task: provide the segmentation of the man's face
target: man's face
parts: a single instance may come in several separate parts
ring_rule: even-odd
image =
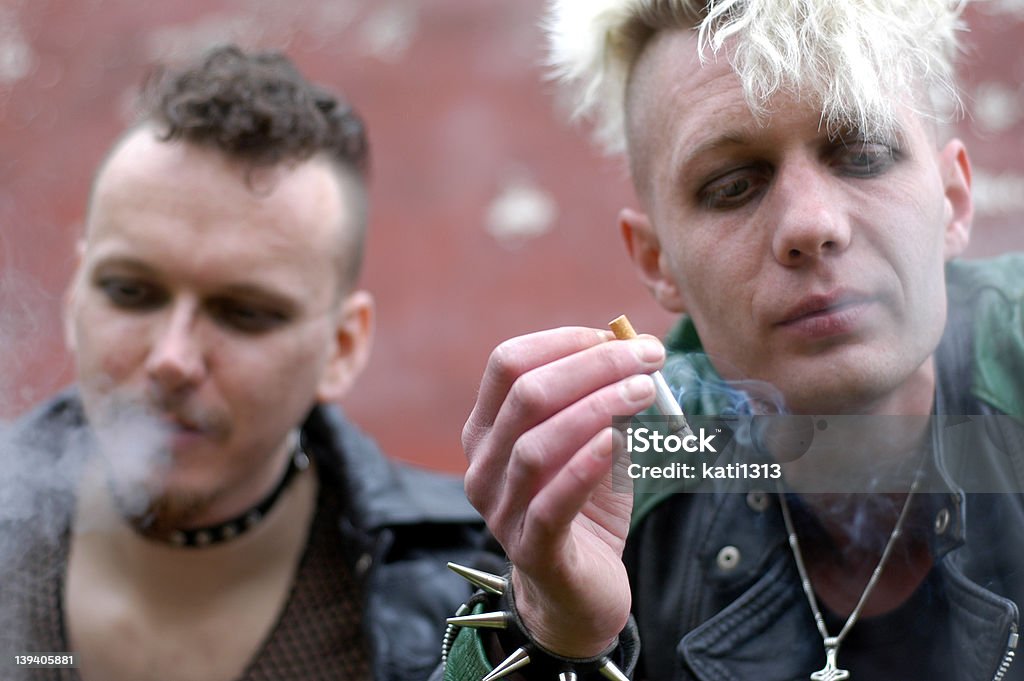
[[[165,456],[165,474],[155,488],[168,523],[202,522],[208,516],[243,511],[264,493],[283,469],[287,436],[319,398],[330,391],[339,357],[352,350],[338,328],[348,300],[340,294],[339,252],[345,209],[338,181],[326,162],[316,159],[289,166],[253,171],[247,185],[247,169],[215,152],[188,144],[159,142],[149,129],[132,132],[107,161],[94,186],[81,262],[68,303],[68,329],[85,409],[100,436],[148,429]],[[113,482],[130,486],[127,460],[113,463]],[[123,440],[103,444],[139,457],[146,455]]]
[[[689,312],[717,369],[727,379],[754,378],[780,388],[790,410],[801,412],[882,411],[913,414],[930,408],[933,383],[932,354],[943,332],[946,310],[943,263],[965,247],[970,223],[969,166],[959,141],[938,152],[927,124],[907,111],[896,145],[865,138],[853,129],[832,137],[820,128],[817,108],[780,94],[772,100],[773,116],[759,123],[748,110],[739,82],[725,59],[700,66],[692,33],[683,31],[659,35],[637,65],[630,95],[630,146],[635,180],[648,215],[623,212],[623,228],[635,263],[661,303],[670,310]]]

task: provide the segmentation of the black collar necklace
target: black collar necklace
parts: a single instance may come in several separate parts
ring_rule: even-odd
[[[273,490],[253,507],[228,520],[204,527],[189,529],[165,528],[156,527],[154,515],[148,514],[131,519],[131,523],[138,532],[147,538],[177,547],[190,548],[201,548],[226,542],[236,538],[250,530],[262,522],[281,495],[298,473],[307,469],[311,461],[299,444],[296,444],[286,470]]]

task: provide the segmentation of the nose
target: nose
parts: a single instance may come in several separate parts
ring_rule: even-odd
[[[800,159],[781,167],[776,177],[774,199],[776,203],[775,230],[772,236],[772,250],[777,262],[788,267],[797,267],[816,262],[829,255],[838,255],[850,245],[851,229],[843,198],[836,189],[836,179],[825,166],[810,159]]]
[[[164,390],[168,392],[178,392],[194,387],[200,383],[205,373],[205,359],[196,327],[196,304],[183,299],[174,303],[157,326],[155,330],[145,368],[148,376]]]

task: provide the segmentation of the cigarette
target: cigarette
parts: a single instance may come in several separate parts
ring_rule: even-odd
[[[663,375],[659,370],[650,374],[653,380],[655,388],[655,400],[653,408],[658,414],[667,418],[669,426],[674,433],[684,431],[688,434],[692,433],[683,411]],[[626,316],[622,314],[608,324],[617,339],[622,340],[634,338],[638,335]]]

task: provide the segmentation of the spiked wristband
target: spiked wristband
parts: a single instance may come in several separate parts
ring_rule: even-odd
[[[494,629],[504,651],[513,651],[479,681],[496,681],[528,666],[534,678],[549,678],[553,681],[574,681],[597,673],[609,681],[629,681],[628,677],[610,658],[619,646],[618,641],[598,655],[588,658],[567,658],[550,652],[534,640],[521,620],[516,609],[510,579],[448,562],[448,567],[480,589],[469,602],[461,607],[454,617],[448,618],[441,660],[445,663],[460,627]],[[632,621],[623,635],[630,643],[636,642]]]

